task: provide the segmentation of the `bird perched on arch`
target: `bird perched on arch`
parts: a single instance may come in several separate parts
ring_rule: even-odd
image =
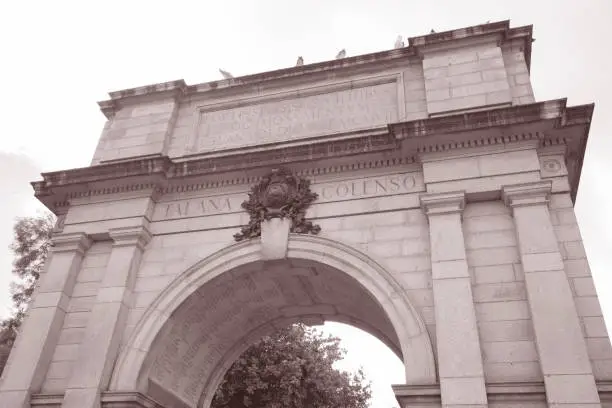
[[[346,57],[346,51],[347,50],[343,49],[339,51],[335,58],[336,59],[341,59]]]
[[[300,66],[304,65],[304,61],[302,56],[299,56],[296,63],[296,66]]]
[[[430,34],[436,33],[437,32],[433,29],[431,29]]]
[[[395,49],[403,48],[405,45],[404,41],[403,40],[401,35],[398,35],[398,36],[396,39],[394,46]]]
[[[224,70],[220,69],[219,70],[219,71],[224,78],[225,79],[230,79],[235,77],[230,73]]]

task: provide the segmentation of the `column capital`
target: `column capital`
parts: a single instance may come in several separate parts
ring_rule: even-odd
[[[54,233],[51,238],[52,247],[51,252],[55,253],[64,252],[76,252],[83,255],[92,244],[92,240],[88,236],[88,235],[82,232],[72,233]]]
[[[420,196],[420,205],[427,216],[436,215],[457,213],[461,213],[465,207],[466,200],[464,191],[457,191],[459,192],[441,193],[425,193]]]
[[[145,246],[149,243],[152,238],[152,235],[146,226],[138,226],[136,227],[122,227],[109,230],[109,234],[113,242],[113,247],[130,246],[136,246],[140,249],[143,250]]]
[[[513,208],[516,207],[538,205],[545,205],[549,202],[552,189],[552,180],[544,180],[542,181],[512,185],[507,185],[502,187],[502,198],[506,205]]]

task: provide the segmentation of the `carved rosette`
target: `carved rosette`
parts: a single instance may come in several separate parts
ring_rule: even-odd
[[[317,199],[318,195],[310,190],[310,181],[294,176],[289,170],[282,168],[273,170],[263,178],[261,182],[252,187],[248,200],[243,202],[242,206],[250,215],[250,222],[241,229],[240,233],[234,235],[235,240],[240,241],[261,236],[261,221],[276,217],[292,219],[290,232],[305,234],[318,234],[322,228],[306,220],[305,214],[308,207]]]

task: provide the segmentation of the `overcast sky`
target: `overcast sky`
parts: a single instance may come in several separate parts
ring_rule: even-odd
[[[512,26],[535,25],[531,77],[537,101],[566,97],[571,105],[595,102],[596,106],[576,208],[579,222],[608,327],[612,324],[612,234],[612,161],[612,80],[612,60],[609,42],[612,37],[612,2],[608,0],[514,0],[510,1],[428,0],[322,0],[300,1],[282,0],[221,1],[58,1],[3,1],[0,6],[0,37],[2,92],[0,99],[0,186],[3,193],[0,203],[0,304],[7,312],[11,257],[6,249],[12,238],[11,227],[16,216],[36,214],[37,208],[29,182],[38,179],[39,172],[87,166],[105,121],[95,102],[108,98],[106,92],[183,78],[189,85],[219,79],[218,67],[239,76],[291,66],[301,54],[307,63],[331,59],[344,47],[350,56],[392,48],[396,35],[411,36],[495,21],[510,19]],[[403,381],[402,365],[375,339],[335,325],[328,329],[342,336],[349,351],[346,367],[364,366],[375,385],[374,407],[388,408],[396,404],[388,385]]]

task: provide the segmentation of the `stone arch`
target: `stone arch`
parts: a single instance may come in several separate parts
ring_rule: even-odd
[[[382,312],[374,321],[388,319],[390,330],[370,325],[363,319],[349,315],[343,317],[344,321],[370,332],[400,354],[405,366],[406,384],[423,385],[436,383],[436,372],[433,350],[425,325],[394,276],[373,260],[357,250],[332,240],[310,235],[290,234],[286,261],[263,262],[260,239],[251,240],[232,245],[198,262],[178,276],[156,299],[141,319],[119,357],[112,377],[110,389],[120,391],[136,390],[147,393],[149,389],[148,375],[157,351],[153,350],[157,339],[168,335],[168,321],[179,308],[185,308],[186,301],[209,283],[225,274],[231,274],[234,281],[245,269],[280,267],[316,264],[355,282],[364,289],[362,302],[369,296]],[[212,397],[210,390],[214,390],[233,361],[251,344],[258,338],[277,327],[299,320],[325,318],[325,311],[319,308],[311,312],[307,309],[302,310],[299,317],[286,316],[266,321],[234,342],[229,349],[224,351],[220,361],[206,378],[206,389],[202,391],[198,406],[207,407]]]

